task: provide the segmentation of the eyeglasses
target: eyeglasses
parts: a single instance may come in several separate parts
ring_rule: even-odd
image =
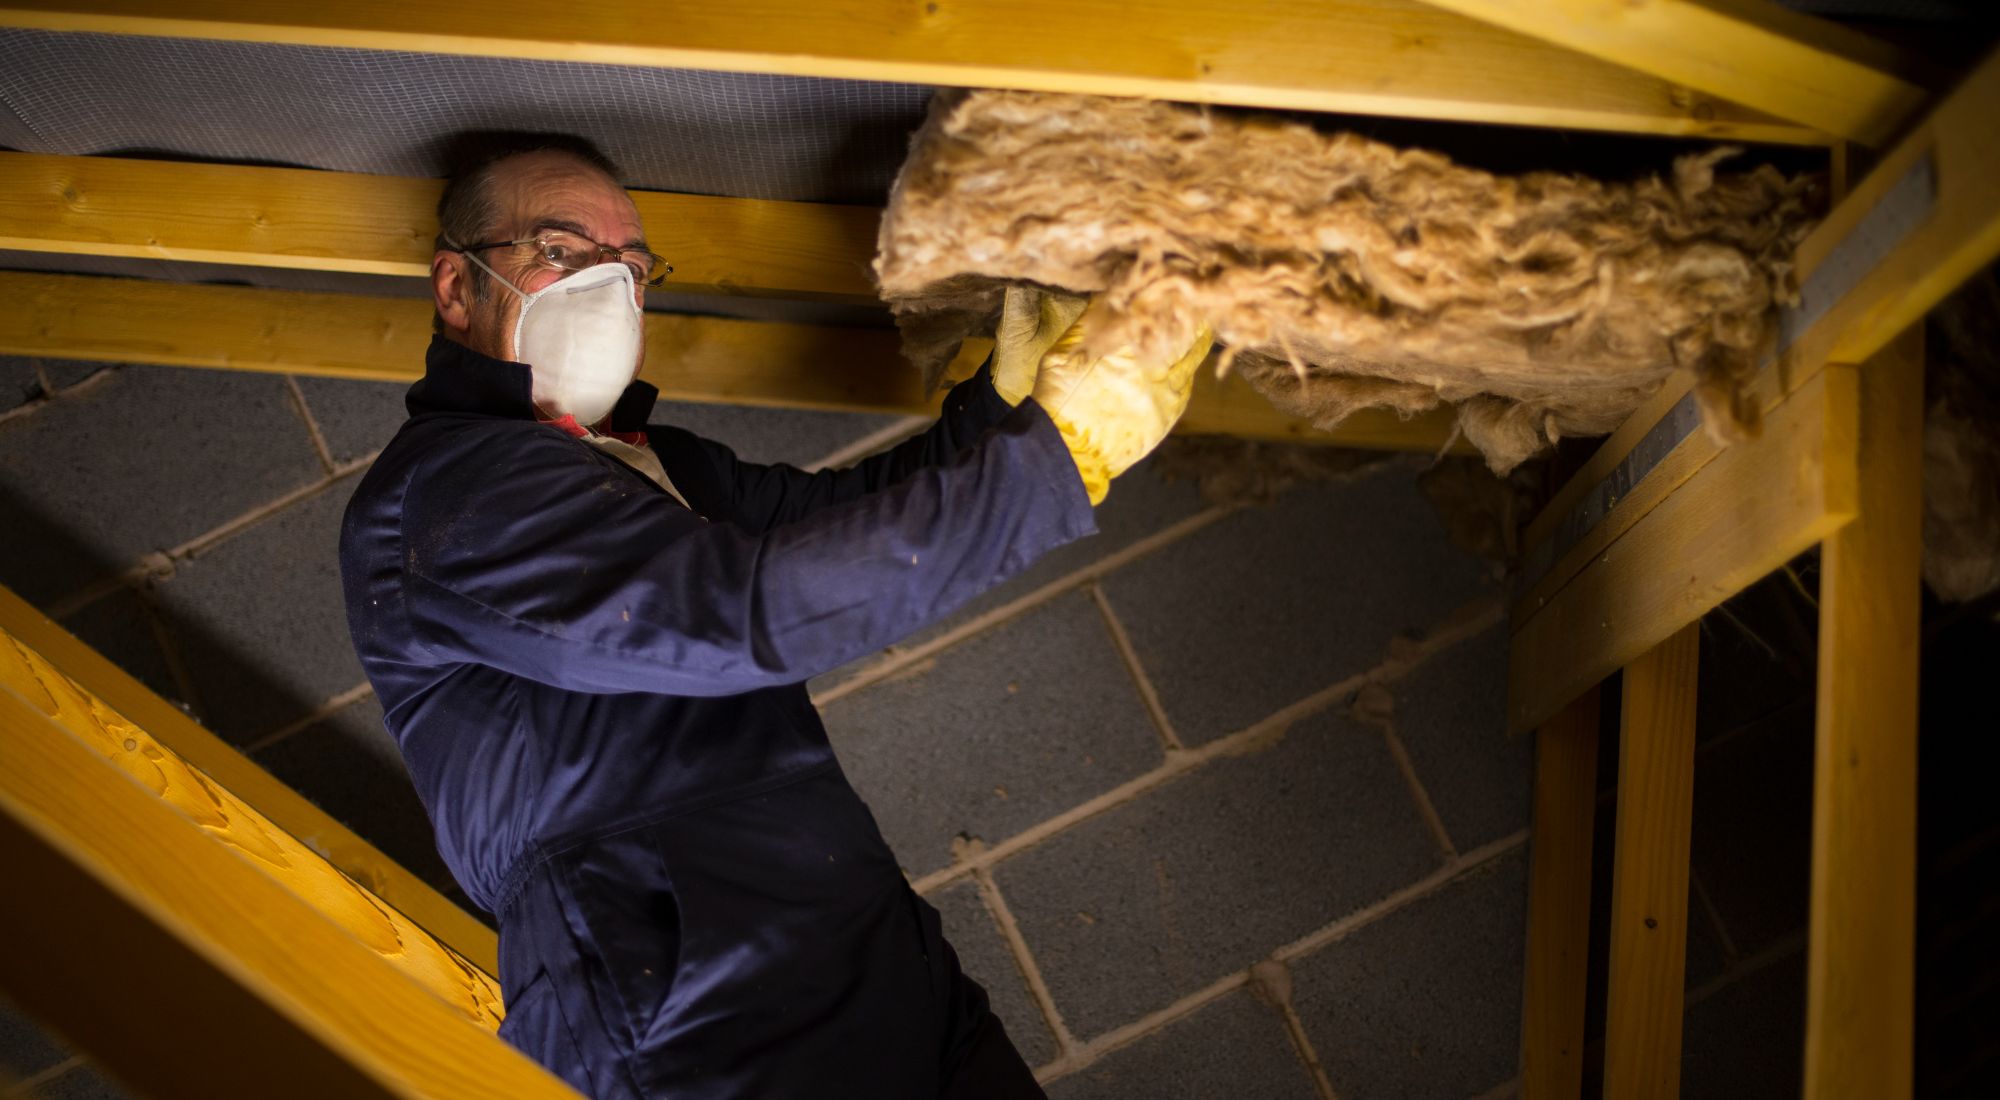
[[[642,249],[615,249],[572,232],[549,229],[527,238],[457,247],[450,250],[463,253],[533,244],[536,261],[547,267],[572,273],[592,267],[608,257],[624,264],[632,271],[635,282],[648,287],[660,287],[673,271],[671,263],[658,254]]]

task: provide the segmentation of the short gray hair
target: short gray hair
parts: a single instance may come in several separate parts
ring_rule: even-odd
[[[538,152],[555,152],[569,155],[616,180],[620,178],[616,164],[594,144],[581,137],[557,133],[479,131],[460,135],[449,141],[445,153],[448,177],[437,208],[440,231],[433,246],[438,250],[452,250],[482,242],[496,227],[501,212],[493,185],[499,165],[514,158]],[[484,303],[492,293],[489,276],[477,265],[471,265],[469,274],[474,300]],[[433,330],[443,332],[442,316],[434,313]]]

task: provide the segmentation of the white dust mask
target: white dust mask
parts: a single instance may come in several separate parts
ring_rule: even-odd
[[[514,358],[531,366],[533,403],[547,415],[570,414],[588,428],[607,416],[633,378],[642,340],[642,314],[631,269],[622,263],[601,263],[568,275],[531,294],[523,292],[468,251],[467,256],[522,299],[513,339]]]

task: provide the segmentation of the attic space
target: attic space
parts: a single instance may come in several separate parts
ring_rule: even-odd
[[[766,3],[298,11],[234,0],[45,0],[0,10],[0,844],[0,1098],[578,1095],[503,1018],[538,992],[463,852],[506,842],[553,861],[576,835],[466,839],[421,792],[409,728],[435,716],[380,689],[342,572],[343,518],[420,406],[433,321],[440,182],[472,151],[512,133],[570,135],[603,152],[672,274],[642,297],[646,430],[676,504],[696,483],[661,441],[691,433],[789,477],[848,468],[919,437],[985,379],[1010,288],[1091,297],[1083,354],[1172,358],[1213,335],[1178,427],[1091,509],[1061,468],[1092,535],[944,579],[921,617],[862,588],[813,591],[798,620],[903,617],[893,635],[798,678],[845,782],[1039,1086],[1054,1100],[1326,1100],[1993,1096],[1999,832],[1973,759],[2000,637],[2000,139],[2000,20],[1977,0],[1677,0],[1536,5],[1484,0],[1342,0],[1320,4]],[[691,952],[699,908],[668,899],[632,920]],[[983,504],[882,526],[987,522],[993,540],[1027,537]],[[578,724],[633,691],[576,692]],[[1000,426],[936,459],[972,464]],[[576,776],[633,770],[632,759],[588,758]],[[1051,409],[1052,454],[1081,453]]]

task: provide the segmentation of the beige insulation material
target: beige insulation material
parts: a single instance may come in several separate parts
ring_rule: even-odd
[[[1380,406],[1413,414],[1447,401],[1495,471],[1505,472],[1561,436],[1605,434],[1677,369],[1695,372],[1711,428],[1726,437],[1748,425],[1740,388],[1772,334],[1774,305],[1788,293],[1793,248],[1809,229],[1820,200],[1816,183],[1770,170],[1718,172],[1727,150],[1680,159],[1670,177],[1615,184],[1553,173],[1503,177],[1455,165],[1445,157],[1300,125],[1151,101],[1019,92],[940,92],[895,186],[881,229],[876,275],[903,328],[906,352],[934,383],[962,338],[991,326],[1005,284],[1031,284],[1103,296],[1111,322],[1091,336],[1094,352],[1134,343],[1146,354],[1169,355],[1204,322],[1214,328],[1225,358],[1278,406],[1329,427],[1356,410]]]
[[[1927,330],[1926,413],[1924,440],[1923,572],[1926,582],[1940,599],[1953,602],[1970,601],[2000,590],[2000,273],[1990,267],[1933,310]]]

